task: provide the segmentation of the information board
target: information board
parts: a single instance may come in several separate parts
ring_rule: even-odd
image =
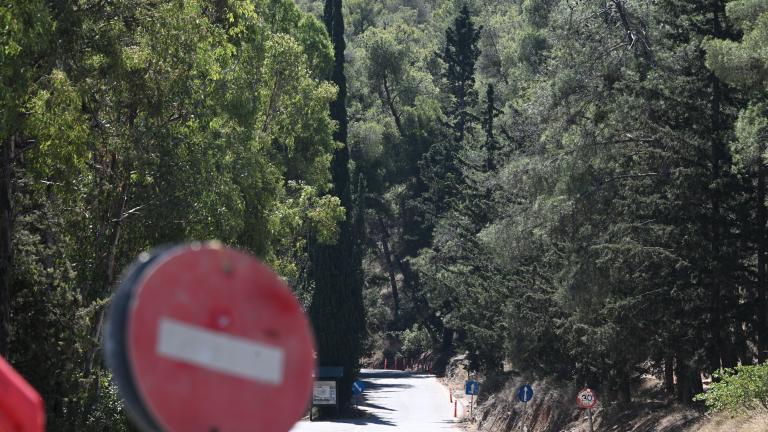
[[[313,405],[337,405],[337,396],[336,381],[315,381],[313,391]]]

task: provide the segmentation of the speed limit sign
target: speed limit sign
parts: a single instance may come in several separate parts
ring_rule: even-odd
[[[580,408],[586,409],[590,409],[594,407],[597,403],[597,397],[595,393],[592,389],[586,388],[578,392],[577,399],[577,403]]]

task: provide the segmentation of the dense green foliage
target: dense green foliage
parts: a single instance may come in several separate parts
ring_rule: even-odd
[[[312,281],[308,279],[309,243],[335,243],[349,209],[331,189],[331,159],[337,146],[332,136],[337,127],[328,110],[339,89],[330,81],[334,60],[332,45],[321,21],[300,11],[290,0],[253,0],[160,2],[139,0],[109,1],[11,1],[0,6],[0,46],[2,171],[0,204],[0,272],[0,351],[40,390],[47,404],[50,430],[120,430],[127,427],[117,395],[99,358],[103,313],[120,270],[141,251],[165,243],[215,238],[258,255],[274,266],[294,287],[307,306],[312,296]]]
[[[454,351],[468,352],[473,368],[491,372],[505,366],[590,383],[610,400],[630,401],[634,382],[646,372],[662,376],[669,392],[686,403],[703,389],[701,375],[765,360],[768,353],[766,158],[768,135],[768,6],[762,0],[611,0],[603,3],[550,0],[296,0],[268,0],[98,1],[7,0],[0,9],[0,350],[45,394],[52,430],[119,430],[128,428],[99,354],[103,314],[120,271],[139,251],[164,243],[213,237],[261,256],[286,278],[310,313],[317,333],[319,363],[348,369],[344,393],[366,347],[374,355],[415,357],[433,348],[445,359]],[[704,401],[723,407],[738,402],[761,368],[742,367],[737,374],[724,373]],[[361,332],[372,336],[364,348]]]
[[[714,412],[727,411],[733,413],[737,413],[759,408],[768,409],[768,363],[759,365],[744,365],[731,369],[722,369],[713,374],[717,381],[712,383],[707,392],[696,396],[697,400],[704,401],[708,409]]]
[[[354,164],[368,181],[366,297],[373,351],[414,357],[414,332],[423,329],[439,352],[467,351],[475,368],[491,371],[507,365],[541,374],[590,382],[611,400],[630,401],[634,382],[644,373],[659,374],[669,391],[685,402],[702,390],[701,374],[765,358],[767,337],[766,310],[765,109],[766,83],[764,2],[704,0],[566,2],[555,0],[389,0],[381,3],[347,0],[349,138]],[[308,12],[321,10],[316,1],[298,1]]]

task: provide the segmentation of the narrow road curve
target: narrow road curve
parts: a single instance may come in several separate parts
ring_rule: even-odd
[[[366,417],[355,419],[333,419],[311,422],[302,420],[290,432],[318,432],[375,431],[416,431],[421,432],[458,430],[453,417],[453,406],[449,402],[448,391],[436,379],[434,375],[385,370],[366,370],[361,371],[360,379],[365,382],[366,387],[360,408],[368,413]]]

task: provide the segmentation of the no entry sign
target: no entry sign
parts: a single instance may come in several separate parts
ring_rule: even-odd
[[[0,356],[0,432],[43,432],[45,421],[44,403],[40,396],[4,358]]]
[[[298,303],[288,288],[269,268],[246,254],[214,244],[183,246],[145,255],[127,272],[115,298],[106,335],[107,356],[120,389],[135,420],[146,431],[184,432],[188,431],[225,432],[265,430],[278,432],[287,431],[304,413],[312,391],[314,364],[314,344],[309,324]]]

